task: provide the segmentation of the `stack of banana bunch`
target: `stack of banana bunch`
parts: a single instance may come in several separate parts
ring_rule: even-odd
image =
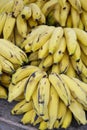
[[[4,0],[0,2],[0,8],[1,6],[0,11],[0,37],[6,39],[7,39],[12,42],[18,46],[20,46],[21,42],[31,30],[31,28],[33,28],[38,25],[43,24],[45,24],[46,20],[45,17],[40,8],[37,4],[33,3],[32,3],[25,4],[23,0]],[[27,1],[25,2],[27,3]]]
[[[59,25],[63,27],[74,27],[74,28],[76,27],[81,29],[85,29],[83,30],[87,31],[87,21],[86,23],[87,19],[87,0],[58,0],[58,3],[54,6],[52,6],[52,2],[54,1],[51,0],[47,2],[46,1],[46,5],[45,3],[42,9],[43,12],[47,18],[47,24],[50,25],[56,25],[54,26],[58,25],[57,26]],[[50,9],[48,12],[48,8],[50,7]],[[47,7],[47,11],[46,9]]]
[[[11,81],[11,77],[12,75],[16,70],[18,68],[23,65],[23,64],[28,62],[28,59],[26,54],[19,48],[12,43],[7,40],[3,39],[0,39],[0,98],[7,98],[7,93],[5,88],[9,89],[8,88]]]
[[[66,28],[43,25],[40,25],[31,31],[27,36],[25,40],[21,43],[21,47],[29,56],[29,63],[30,65],[39,66],[39,68],[49,73],[52,71],[52,72],[63,73],[69,75],[67,76],[75,77],[79,78],[85,82],[87,82],[87,43],[87,33],[84,31],[77,28]]]
[[[70,77],[64,74],[58,74],[54,72],[51,72],[49,75],[44,71],[37,67],[28,65],[23,67],[22,67],[15,71],[17,72],[12,75],[12,81],[9,87],[9,92],[8,101],[11,102],[16,99],[17,100],[18,98],[16,97],[21,97],[21,94],[22,96],[24,92],[25,94],[13,108],[11,112],[13,115],[17,115],[24,114],[21,120],[22,123],[25,124],[30,124],[34,126],[37,126],[35,125],[39,124],[39,129],[48,129],[59,128],[59,127],[63,128],[67,128],[71,124],[72,120],[72,115],[73,115],[78,124],[83,124],[83,125],[87,124],[86,116],[85,112],[87,109],[87,84],[74,77]]]

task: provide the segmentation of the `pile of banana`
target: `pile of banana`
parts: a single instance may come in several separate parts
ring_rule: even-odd
[[[46,20],[44,15],[38,5],[34,3],[32,3],[25,5],[23,1],[24,0],[5,0],[0,2],[0,6],[3,5],[0,9],[0,37],[5,38],[3,39],[7,39],[15,44],[19,46],[20,43],[26,36],[31,30],[31,28],[33,28],[38,25],[43,24],[45,24]]]
[[[11,112],[13,115],[17,115],[24,114],[21,120],[22,123],[24,124],[28,124],[28,123],[34,126],[38,124],[39,124],[39,129],[50,129],[62,127],[60,128],[66,128],[71,124],[72,120],[72,115],[73,115],[75,119],[79,124],[83,124],[83,125],[87,124],[86,116],[85,112],[87,109],[87,84],[74,77],[70,77],[64,74],[58,74],[54,72],[52,72],[48,75],[45,71],[42,70],[37,67],[28,65],[29,66],[25,66],[18,69],[14,75],[13,73],[12,80],[12,81],[9,87],[9,90],[8,101],[11,102],[16,99],[21,95],[23,95],[21,99],[14,107]],[[24,97],[23,93],[24,91],[25,95]]]
[[[47,129],[62,128],[66,128],[70,126],[73,116],[78,123],[83,125],[87,124],[86,114],[87,108],[87,31],[87,0],[0,0],[0,98],[6,99],[9,102],[18,101],[11,111],[12,115],[18,115],[22,114],[23,116],[21,120],[22,124],[30,124],[33,126],[38,126],[39,129],[43,130]]]

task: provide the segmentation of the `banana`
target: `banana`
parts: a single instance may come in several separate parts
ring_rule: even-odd
[[[35,28],[38,24],[38,22],[33,20],[33,18],[32,17],[28,19],[28,24],[30,27],[31,28]]]
[[[17,97],[23,93],[26,86],[26,81],[27,83],[28,78],[26,78],[22,80],[15,85],[11,85],[10,83],[9,90],[8,101],[11,102]]]
[[[76,28],[74,28],[74,30],[77,36],[78,41],[85,46],[87,46],[87,41],[86,43],[87,39],[87,32],[84,31],[80,29]]]
[[[35,66],[30,65],[26,65],[26,66],[21,67],[18,69],[16,71],[13,75],[12,78],[12,83],[15,84],[27,77],[36,71],[40,69],[39,68]]]
[[[87,0],[80,0],[81,5],[84,10],[87,11]]]
[[[9,74],[13,74],[15,71],[13,64],[6,59],[2,56],[0,54],[0,63],[2,67],[2,71],[8,73]]]
[[[36,0],[23,0],[25,6],[27,4],[28,6],[28,4],[36,2]]]
[[[69,67],[69,63],[70,65],[69,61],[69,57],[67,53],[66,51],[62,59],[61,60],[59,66],[60,64],[60,73],[66,73]]]
[[[61,26],[65,27],[66,26],[66,22],[68,17],[68,15],[70,11],[70,4],[67,2],[65,2],[64,6],[61,8],[60,13],[60,20]]]
[[[13,7],[14,3],[14,0],[8,0],[10,1],[6,0],[8,2],[4,3],[4,4],[0,9],[0,13],[7,12],[8,13],[12,12]]]
[[[32,50],[33,52],[36,51],[42,47],[48,40],[51,36],[54,30],[54,27],[50,26],[52,27],[48,27],[48,29],[38,35],[34,40],[32,46]]]
[[[27,6],[24,6],[23,11],[22,9],[21,14],[22,18],[23,18],[27,20],[31,17],[32,13],[31,12],[31,8]]]
[[[82,6],[81,1],[82,0],[75,0],[71,1],[73,0],[68,0],[73,8],[77,10],[79,12],[77,13],[82,13],[81,4]]]
[[[84,65],[87,67],[87,60],[86,56],[82,50],[81,53],[81,59]]]
[[[23,92],[22,94],[15,98],[14,100],[17,101],[21,101],[25,99],[24,94]]]
[[[68,50],[70,56],[72,56],[75,52],[77,45],[77,37],[75,31],[71,28],[65,28],[64,31],[66,42],[67,46],[67,50]]]
[[[83,106],[79,103],[72,97],[71,103],[69,107],[70,110],[73,114],[78,120],[81,124],[86,124],[87,122],[85,112],[83,109]]]
[[[61,78],[63,79],[64,83],[66,83],[68,88],[69,88],[70,91],[73,96],[77,101],[85,106],[87,106],[87,102],[86,101],[87,99],[85,91],[75,82],[74,81],[72,78],[73,77],[69,77],[63,74],[61,74]]]
[[[11,0],[1,0],[0,3],[0,9],[6,4]]]
[[[55,5],[54,10],[54,17],[56,21],[57,21],[59,25],[61,25],[60,20],[60,13],[61,7],[59,3]]]
[[[87,57],[87,46],[85,46],[79,42],[79,44],[81,48],[82,52],[81,53],[83,52]]]
[[[53,56],[52,55],[49,55],[44,59],[43,64],[43,68],[47,68],[51,66],[53,63]]]
[[[41,11],[38,5],[34,3],[32,3],[28,6],[31,8],[32,13],[32,17],[34,21],[39,21],[39,20],[41,16]]]
[[[29,111],[25,113],[21,120],[22,123],[25,124],[31,123],[31,118],[34,112],[33,108],[32,110]]]
[[[72,77],[76,77],[76,73],[71,63],[70,63],[66,73],[67,76]]]
[[[11,80],[11,76],[6,74],[7,73],[3,73],[0,80],[1,84],[5,85],[6,84],[10,84]]]
[[[51,37],[49,41],[49,53],[52,54],[55,52],[58,47],[60,43],[60,41],[63,35],[63,29],[60,27],[56,27],[53,32]]]
[[[71,123],[72,119],[72,114],[70,110],[68,109],[66,112],[63,122],[61,127],[65,129],[69,127]]]
[[[56,73],[52,73],[49,75],[49,79],[51,83],[56,90],[58,94],[61,99],[62,101],[63,99],[63,103],[64,102],[66,106],[70,106],[68,105],[71,103],[70,99],[71,101],[71,96],[69,88],[68,89],[67,84],[65,84],[61,77],[57,74]]]
[[[38,102],[39,108],[40,116],[44,116],[45,112],[49,109],[48,108],[47,109],[50,97],[50,83],[47,77],[44,77],[39,81],[38,86]]]
[[[70,28],[71,27],[73,26],[71,14],[71,12],[68,16],[66,24],[66,26]]]
[[[39,110],[38,97],[38,88],[37,88],[32,95],[33,108],[39,117],[41,116],[39,116],[40,114]],[[42,118],[41,117],[41,119],[42,119]],[[35,122],[35,124],[36,124],[36,123]]]
[[[35,61],[31,61],[30,64],[30,65],[37,66],[39,65],[41,61],[39,60],[33,60]]]
[[[55,6],[58,2],[57,0],[51,0],[47,2],[46,2],[43,7],[42,10],[43,13],[46,17],[49,13]]]
[[[14,28],[9,38],[8,37],[8,41],[9,41],[14,44],[15,44],[15,35]]]
[[[52,67],[52,72],[59,74],[60,73],[60,69],[59,64],[55,64],[57,65],[53,64]]]
[[[38,22],[40,26],[41,25],[46,24],[46,20],[45,16],[41,11],[41,16]]]
[[[30,100],[33,93],[36,88],[37,85],[39,81],[42,77],[46,77],[47,75],[44,71],[38,70],[34,72],[30,75],[26,84],[25,93],[25,97],[26,101],[29,101]]]
[[[74,28],[78,28],[80,20],[80,16],[77,10],[75,10],[72,6],[71,8],[71,15],[72,23]]]
[[[87,17],[87,12],[83,10],[82,14],[81,15],[81,19],[83,24],[85,28],[85,31],[87,31],[87,19],[86,15]]]
[[[6,13],[1,13],[0,16],[0,36],[2,34],[4,26],[6,21],[7,15]]]
[[[53,129],[53,126],[57,118],[58,109],[59,99],[58,93],[57,93],[55,89],[51,84],[50,93],[50,98],[48,107],[49,115],[48,127],[49,129]]]
[[[61,7],[64,8],[66,0],[60,0],[58,1]]]
[[[59,63],[63,57],[66,49],[66,42],[64,37],[62,37],[58,48],[54,54],[53,57],[54,62],[53,60],[54,64],[56,63]]]
[[[30,61],[38,60],[38,51],[31,53],[28,58],[30,63]]]
[[[47,1],[45,0],[37,0],[35,3],[41,8],[42,8]]]
[[[38,51],[38,59],[42,59],[46,58],[49,54],[49,39]]]
[[[24,7],[24,4],[23,0],[14,0],[14,4],[12,12],[12,14],[15,18],[16,17],[20,14]]]
[[[13,18],[11,12],[9,15],[8,13],[4,26],[3,31],[3,35],[4,39],[8,39],[10,36],[14,28],[15,24],[15,18]]]
[[[3,72],[2,71],[2,65],[0,63],[0,76],[1,76]]]
[[[5,99],[7,99],[7,92],[5,88],[0,85],[0,98]]]
[[[77,62],[79,62],[81,57],[81,51],[79,43],[77,43],[77,47],[76,50],[71,58],[72,58]]]
[[[35,121],[34,120],[33,126],[34,126],[40,123],[41,121],[42,123],[42,118],[38,116],[37,117]]]
[[[35,111],[34,111],[32,115],[31,122],[29,123],[33,124],[38,116]]]
[[[82,21],[80,17],[79,25],[78,28],[84,30],[84,26]]]
[[[47,123],[48,122],[42,121],[41,121],[39,126],[39,130],[44,130],[48,128]]]
[[[31,110],[33,108],[32,101],[31,101],[27,103],[25,100],[25,99],[21,101],[16,104],[11,111],[12,115],[19,115]]]
[[[19,33],[23,38],[26,37],[27,33],[27,28],[28,30],[27,25],[27,23],[25,19],[24,20],[20,14],[17,16],[16,24],[17,28],[17,29]]]

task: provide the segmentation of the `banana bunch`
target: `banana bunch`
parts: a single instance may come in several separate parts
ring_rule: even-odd
[[[8,101],[12,101],[13,99],[13,95],[20,92],[22,89],[22,92],[25,91],[25,95],[23,100],[19,101],[13,108],[11,112],[13,115],[17,115],[24,114],[21,120],[22,123],[25,124],[31,124],[34,126],[38,124],[39,124],[39,129],[47,129],[60,128],[65,128],[69,127],[72,121],[72,114],[77,122],[77,123],[85,125],[87,123],[85,111],[87,110],[87,84],[74,77],[70,77],[64,74],[58,74],[55,72],[53,72],[48,75],[43,71],[39,69],[32,72],[31,73],[27,78],[22,76],[22,80],[20,81],[15,85],[14,86],[15,82],[11,83]],[[34,68],[36,66],[28,66],[29,67],[27,68],[32,67]],[[22,86],[24,82],[24,87],[22,87]],[[13,84],[13,86],[15,87],[11,88]],[[19,86],[19,88],[17,87],[15,86]],[[16,98],[18,96],[17,94]],[[30,70],[31,71],[34,69]]]
[[[10,0],[12,1],[8,1],[5,5],[5,7],[3,5],[2,8],[0,10],[0,37],[8,40],[12,42],[18,46],[20,46],[22,41],[26,38],[27,34],[31,31],[31,28],[33,28],[37,26],[38,25],[47,23],[46,22],[46,20],[44,15],[40,8],[37,4],[30,2],[29,4],[23,4],[26,3],[22,0]],[[3,2],[1,4],[5,2],[3,0]],[[3,9],[5,8],[5,10]]]
[[[39,68],[47,72],[48,73],[53,72],[57,72],[58,74],[63,73],[69,76],[74,77],[79,77],[82,81],[87,82],[86,78],[87,76],[87,61],[86,57],[87,53],[87,33],[84,31],[80,29],[76,28],[68,28],[56,27],[44,25],[41,25],[32,30],[27,36],[25,40],[21,43],[21,47],[29,56],[28,55],[29,63],[30,65],[39,66]]]
[[[42,10],[45,15],[47,19],[47,24],[50,25],[59,26],[66,27],[70,27],[79,28],[83,30],[87,31],[87,21],[86,23],[87,19],[87,5],[86,3],[87,1],[83,0],[72,0],[74,1],[70,0],[62,0],[56,1],[56,0],[54,1],[50,0],[46,2],[45,2],[43,6],[41,6]],[[39,5],[41,5],[40,3],[39,1]]]

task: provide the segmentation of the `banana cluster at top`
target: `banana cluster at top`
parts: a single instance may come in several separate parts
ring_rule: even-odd
[[[9,87],[9,92],[8,101],[11,102],[14,100],[17,100],[22,94],[22,98],[20,102],[17,103],[11,111],[13,115],[15,115],[24,114],[22,120],[21,118],[21,122],[24,124],[28,124],[29,123],[33,125],[34,126],[37,124],[39,124],[39,129],[50,129],[62,127],[60,128],[66,128],[71,124],[72,120],[72,115],[73,115],[76,121],[80,124],[87,124],[86,116],[85,112],[87,109],[87,84],[85,83],[84,83],[78,79],[73,77],[70,77],[64,74],[58,74],[54,72],[52,72],[48,75],[45,71],[42,70],[37,67],[28,65],[29,66],[25,66],[18,69],[14,75],[13,73],[12,80],[12,81]],[[23,92],[25,92],[25,94],[23,97]]]
[[[20,46],[21,41],[22,41],[31,30],[31,28],[33,28],[38,25],[43,24],[45,24],[46,20],[44,15],[43,13],[37,4],[33,3],[23,4],[26,3],[22,0],[3,0],[3,1],[1,0],[0,5],[1,9],[0,7],[0,37],[1,37],[5,39],[7,39],[17,45]]]
[[[49,73],[52,71],[52,72],[63,73],[68,75],[69,76],[73,77],[77,77],[84,81],[85,82],[87,82],[87,57],[86,59],[87,53],[87,33],[84,31],[77,28],[66,28],[43,25],[41,25],[32,30],[31,31],[27,36],[25,40],[21,43],[21,47],[29,56],[29,64],[32,65],[38,66],[43,70],[44,70]]]

